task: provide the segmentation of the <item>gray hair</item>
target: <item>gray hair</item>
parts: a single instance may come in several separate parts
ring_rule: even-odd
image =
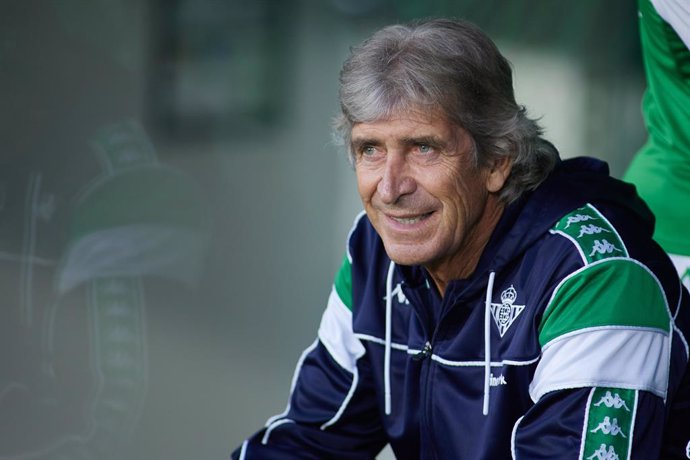
[[[400,111],[424,111],[437,114],[439,110],[451,121],[469,132],[474,142],[475,164],[481,167],[491,165],[495,160],[506,157],[512,160],[511,173],[499,195],[507,204],[514,201],[526,191],[536,188],[554,168],[559,156],[554,146],[541,137],[543,131],[534,119],[529,118],[524,107],[516,103],[514,96],[511,65],[492,41],[477,26],[465,21],[445,19],[434,19],[402,25],[394,25],[383,28],[353,50],[344,64],[340,74],[340,97],[341,113],[335,120],[334,133],[345,145],[350,146],[350,135],[354,124],[385,119]]]

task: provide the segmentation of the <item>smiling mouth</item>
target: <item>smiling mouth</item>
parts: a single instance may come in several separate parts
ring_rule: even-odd
[[[410,225],[415,224],[428,218],[434,211],[428,213],[412,216],[400,217],[392,216],[388,216],[393,220],[398,223],[406,225]]]

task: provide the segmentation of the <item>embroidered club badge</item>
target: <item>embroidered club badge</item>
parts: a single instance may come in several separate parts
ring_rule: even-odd
[[[517,298],[517,293],[514,287],[512,285],[500,294],[501,303],[491,303],[491,312],[495,323],[499,331],[500,336],[503,337],[506,332],[523,310],[526,305],[514,305]]]

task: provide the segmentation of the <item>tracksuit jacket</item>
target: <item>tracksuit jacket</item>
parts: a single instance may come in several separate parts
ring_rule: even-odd
[[[451,282],[441,298],[422,266],[397,266],[388,258],[379,237],[364,214],[359,216],[349,236],[347,256],[336,278],[315,342],[299,358],[288,407],[234,452],[232,459],[372,459],[389,442],[397,459],[499,460],[504,459],[641,460],[690,458],[690,385],[687,336],[690,330],[690,300],[668,258],[651,237],[655,220],[632,186],[609,177],[606,164],[588,157],[561,161],[553,173],[537,189],[506,208],[471,277]]]

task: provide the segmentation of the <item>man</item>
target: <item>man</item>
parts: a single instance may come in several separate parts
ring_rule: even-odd
[[[648,86],[643,101],[643,113],[649,136],[647,141],[638,153],[625,175],[625,180],[634,183],[657,217],[657,222],[654,237],[670,255],[686,287],[690,289],[690,237],[687,229],[690,222],[690,97],[690,9],[684,0],[639,0],[641,42]]]
[[[510,65],[481,31],[466,22],[436,20],[384,28],[354,50],[342,69],[340,97],[342,113],[337,127],[350,148],[365,212],[356,221],[315,342],[300,358],[288,408],[234,452],[234,459],[372,459],[389,442],[397,459],[501,459],[686,458],[688,416],[687,335],[690,325],[689,299],[664,252],[652,240],[653,218],[630,186],[610,178],[605,164],[590,158],[560,161],[556,149],[541,137],[539,127],[514,100]]]

